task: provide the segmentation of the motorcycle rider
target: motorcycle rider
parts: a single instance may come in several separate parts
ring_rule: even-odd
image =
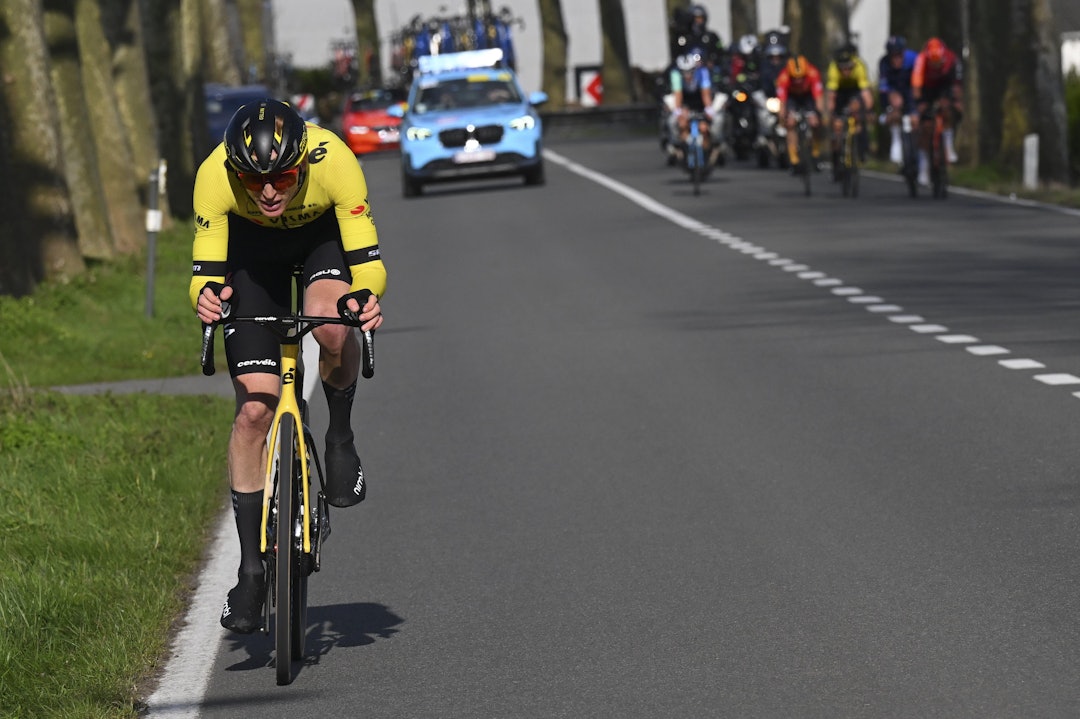
[[[694,4],[687,10],[680,8],[675,9],[670,25],[671,31],[671,42],[670,53],[673,61],[695,48],[702,56],[704,63],[709,66],[718,67],[723,59],[723,46],[719,34],[708,28],[708,12],[702,4]]]
[[[787,147],[793,174],[811,170],[800,166],[798,154],[798,136],[795,130],[797,123],[796,113],[801,113],[806,117],[813,135],[812,154],[815,170],[819,161],[819,139],[821,124],[821,119],[824,115],[824,92],[820,71],[801,54],[791,57],[777,80],[777,96],[781,103],[780,118],[787,128]]]
[[[765,136],[769,145],[770,153],[777,158],[785,152],[785,142],[782,137],[783,132],[777,132],[780,127],[779,110],[780,104],[777,96],[776,83],[790,56],[787,46],[776,33],[769,33],[763,51],[765,59],[761,71],[761,90],[765,98],[764,124],[761,125],[761,134]]]
[[[856,131],[859,137],[858,147],[861,159],[865,159],[868,143],[865,122],[866,111],[873,107],[873,95],[866,65],[858,55],[856,46],[848,41],[835,52],[827,70],[826,85],[826,109],[829,113],[833,132],[832,145],[832,159],[834,170],[839,164],[839,137],[842,132],[845,119],[845,112],[854,113],[856,118]]]
[[[713,96],[711,75],[704,63],[700,52],[695,49],[678,57],[676,61],[676,67],[671,70],[669,78],[671,92],[668,99],[671,112],[668,119],[670,136],[678,138],[677,154],[683,152],[689,132],[690,113],[702,113],[711,118],[713,114],[711,107]],[[699,125],[704,147],[708,154],[712,148],[710,122],[703,119]]]
[[[940,38],[931,37],[916,58],[911,78],[912,94],[920,121],[919,184],[929,185],[929,147],[931,140],[932,119],[927,113],[937,99],[946,100],[942,109],[945,123],[943,137],[948,163],[954,163],[958,160],[954,145],[954,128],[961,118],[963,105],[962,66],[960,59],[950,50]]]
[[[716,111],[718,137],[722,138],[725,151],[731,146],[726,116],[730,109],[729,103],[730,99],[729,88],[733,93],[737,88],[748,92],[752,100],[755,113],[755,137],[753,143],[754,148],[761,148],[767,143],[763,132],[770,122],[769,114],[766,104],[766,96],[762,88],[761,81],[763,65],[762,60],[762,52],[757,36],[750,34],[742,35],[733,46],[729,66],[724,79],[724,88],[716,96],[713,107]]]

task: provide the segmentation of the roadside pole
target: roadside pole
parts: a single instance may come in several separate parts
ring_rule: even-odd
[[[159,209],[159,196],[164,192],[166,173],[166,162],[161,160],[158,169],[150,174],[148,189],[148,207],[146,217],[146,228],[148,233],[147,256],[147,278],[145,308],[146,317],[153,317],[154,311],[156,244],[157,235],[162,228],[162,213]]]

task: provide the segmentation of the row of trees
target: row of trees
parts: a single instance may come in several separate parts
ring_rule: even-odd
[[[193,176],[206,148],[203,87],[206,82],[268,81],[274,71],[268,54],[269,0],[1,0],[0,11],[0,172],[7,180],[0,195],[0,294],[22,296],[44,280],[65,280],[86,271],[86,264],[140,251],[146,235],[144,221],[150,176],[164,159],[168,168],[166,216],[190,217]],[[1058,45],[1048,0],[893,0],[891,30],[916,40],[939,34],[952,46],[966,49],[968,104],[960,142],[973,162],[1019,163],[1023,136],[1033,131],[1042,137],[1040,164],[1043,180],[1065,181],[1068,175],[1065,107]],[[794,48],[819,62],[846,35],[850,13],[860,0],[785,0],[784,21],[792,28]],[[616,104],[638,101],[626,41],[624,8],[621,0],[597,0],[602,20],[605,101]],[[567,33],[560,0],[538,0],[544,52],[542,83],[554,109],[566,105]],[[375,18],[375,0],[353,0],[359,52],[377,59],[367,67],[381,67],[379,33]],[[758,31],[756,0],[730,0],[734,36]],[[656,0],[670,17],[686,0]]]

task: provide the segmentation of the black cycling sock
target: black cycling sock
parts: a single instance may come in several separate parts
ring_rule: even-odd
[[[262,518],[263,490],[249,493],[242,493],[232,490],[232,502],[241,550],[241,558],[240,571],[246,574],[262,574],[264,570],[262,559],[260,536]]]
[[[327,400],[329,412],[329,420],[326,438],[327,442],[341,443],[353,441],[353,433],[351,425],[351,414],[356,385],[355,381],[348,387],[344,389],[337,389],[323,381],[323,389]]]

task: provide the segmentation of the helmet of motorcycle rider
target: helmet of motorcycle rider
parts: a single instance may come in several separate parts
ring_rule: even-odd
[[[903,53],[907,48],[907,42],[905,36],[893,35],[887,39],[886,46],[886,53],[890,55],[895,55]]]
[[[758,41],[755,35],[745,34],[739,38],[738,45],[738,53],[744,55],[750,55],[755,51],[758,46]]]
[[[806,77],[808,73],[808,64],[804,56],[799,55],[790,58],[786,66],[786,70],[790,78],[796,80],[800,80]]]
[[[945,58],[945,44],[940,38],[934,37],[928,40],[924,49],[927,60],[934,65],[939,65],[943,63]]]
[[[234,171],[243,174],[259,174],[263,175],[288,171],[301,165],[307,159],[307,136],[305,120],[289,105],[272,98],[246,104],[238,109],[227,125],[223,138],[228,163]]]
[[[686,72],[691,72],[701,66],[702,57],[697,51],[692,51],[679,56],[676,60],[676,64],[679,70]]]
[[[693,21],[697,21],[700,20],[700,24],[703,26],[707,24],[708,20],[708,13],[705,7],[700,4],[696,4],[691,7],[690,12]]]

